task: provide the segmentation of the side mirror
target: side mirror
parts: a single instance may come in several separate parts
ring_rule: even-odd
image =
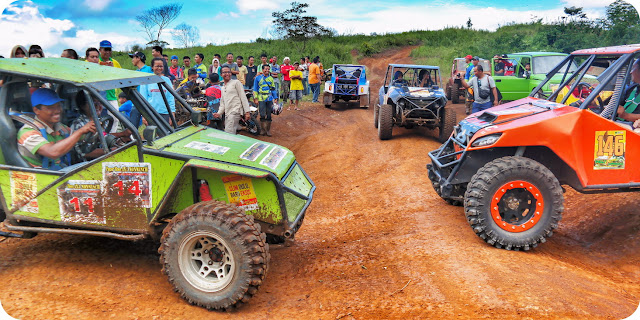
[[[202,112],[194,111],[195,112],[191,113],[191,121],[194,126],[198,126],[202,120]]]
[[[146,141],[148,145],[153,145],[153,142],[155,139],[156,134],[157,126],[147,126],[143,131],[143,137]]]

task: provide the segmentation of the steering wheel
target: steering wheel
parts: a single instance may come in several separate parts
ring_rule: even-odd
[[[576,88],[573,93],[578,98],[586,98],[594,89],[594,88],[591,84],[584,82],[580,82],[576,87]],[[595,101],[595,105],[590,105],[589,108],[592,109],[602,108],[604,105],[603,101],[600,96],[597,96]]]
[[[108,127],[111,127],[113,124],[113,120],[114,119],[109,116],[104,116],[106,117],[101,117],[98,119],[103,130],[106,132]],[[99,141],[99,134],[103,134],[100,132],[96,131],[96,132],[90,135],[86,140],[92,142]]]

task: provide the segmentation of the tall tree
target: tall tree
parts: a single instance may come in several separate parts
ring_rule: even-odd
[[[154,43],[156,44],[167,43],[160,40],[163,30],[166,28],[180,15],[183,5],[178,3],[171,3],[146,10],[141,14],[136,16],[136,19],[142,28],[148,39],[150,44]]]
[[[200,33],[198,27],[192,26],[183,22],[175,27],[171,33],[173,38],[176,43],[185,48],[190,48],[195,46],[198,42],[200,38]]]
[[[307,3],[291,2],[291,8],[281,12],[273,12],[272,15],[274,19],[273,24],[276,34],[283,38],[302,42],[303,44],[302,50],[305,50],[307,40],[314,37],[331,35],[331,31],[317,23],[317,17],[303,15],[309,6]]]
[[[606,13],[606,17],[602,22],[603,27],[607,30],[607,36],[609,44],[615,44],[636,43],[640,42],[640,18],[638,13],[634,6],[623,0],[617,0],[607,6]]]

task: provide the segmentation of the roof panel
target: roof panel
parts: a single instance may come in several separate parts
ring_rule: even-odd
[[[583,49],[572,52],[572,54],[619,54],[619,55],[623,54],[632,53],[640,51],[640,44],[632,44],[628,45],[616,46],[609,47],[595,48],[587,49]]]
[[[159,77],[152,74],[125,69],[103,66],[93,63],[64,58],[13,58],[11,59],[0,59],[0,75],[14,75],[50,81],[56,81],[79,84],[84,84],[93,87],[98,90],[102,90],[134,86],[151,83],[157,83],[163,80]]]

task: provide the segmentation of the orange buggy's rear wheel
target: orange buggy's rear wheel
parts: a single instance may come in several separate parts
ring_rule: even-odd
[[[531,159],[520,157],[503,157],[492,161],[483,166],[472,178],[468,185],[465,195],[465,214],[469,223],[476,234],[488,243],[497,247],[512,250],[528,250],[543,242],[552,235],[553,231],[558,225],[563,209],[563,201],[562,188],[553,173],[543,165]]]

